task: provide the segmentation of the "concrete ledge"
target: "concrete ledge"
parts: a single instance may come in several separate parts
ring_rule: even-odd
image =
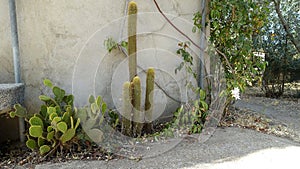
[[[23,104],[24,100],[24,90],[25,88],[23,83],[17,83],[15,84],[0,84],[0,114],[3,113],[4,113],[12,109],[14,104],[20,103],[18,104]]]

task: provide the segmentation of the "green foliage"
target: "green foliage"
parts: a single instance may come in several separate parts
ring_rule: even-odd
[[[179,48],[176,53],[181,56],[183,60],[180,64],[175,70],[175,75],[178,71],[182,70],[183,66],[185,69],[185,71],[192,75],[196,80],[197,75],[195,71],[194,72],[192,68],[193,64],[193,57],[188,50],[190,45],[190,42],[181,42],[178,44]]]
[[[21,117],[27,117],[30,127],[29,126],[28,138],[26,144],[30,149],[34,150],[38,149],[41,155],[45,155],[46,153],[51,152],[55,150],[59,147],[62,148],[66,147],[69,142],[76,136],[76,130],[80,123],[80,119],[74,117],[73,100],[74,97],[71,95],[66,95],[64,90],[58,87],[53,85],[51,81],[47,79],[44,80],[44,85],[52,89],[53,95],[54,97],[42,95],[38,98],[45,103],[41,107],[40,112],[35,114],[31,117],[26,113],[26,109],[19,105],[15,105],[15,112],[12,112],[12,117],[15,115]]]
[[[208,105],[205,100],[206,98],[206,94],[204,90],[198,89],[197,92],[199,95],[199,99],[195,100],[192,105],[186,104],[188,105],[183,105],[179,108],[177,110],[174,114],[174,118],[173,121],[167,124],[165,129],[163,130],[162,134],[167,137],[173,137],[174,135],[174,131],[185,131],[185,133],[195,134],[196,133],[200,133],[203,127],[207,114],[208,109]]]
[[[268,64],[264,73],[263,80],[263,89],[267,97],[280,97],[284,92],[286,86],[285,85],[286,82],[290,82],[295,72],[299,71],[300,65],[295,57],[298,52],[286,32],[275,10],[274,3],[270,3],[268,6],[272,11],[268,16],[268,21],[263,27],[254,37],[254,44],[257,51],[260,51],[266,54],[266,60]],[[291,1],[281,1],[280,10],[289,27],[291,31],[292,35],[300,40],[299,36],[300,32],[300,13],[296,11],[300,9],[296,5],[295,0]]]
[[[118,45],[117,42],[114,41],[112,37],[110,37],[104,41],[104,45],[108,51],[109,52],[110,52],[114,49],[117,49]]]
[[[224,66],[227,83],[227,92],[228,92],[237,86],[242,92],[247,85],[252,85],[252,82],[257,81],[261,81],[262,76],[257,76],[259,72],[264,70],[265,64],[262,60],[253,55],[254,50],[253,43],[253,35],[257,32],[259,32],[265,21],[268,14],[268,8],[266,7],[267,1],[260,1],[260,2],[249,0],[233,0],[227,1],[211,0],[209,6],[210,11],[208,19],[210,23],[210,41],[214,48],[216,48]],[[194,18],[195,25],[199,30],[202,27],[200,13],[195,13]]]

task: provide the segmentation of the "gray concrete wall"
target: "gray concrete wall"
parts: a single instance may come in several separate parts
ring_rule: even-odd
[[[38,99],[39,95],[49,92],[42,84],[43,79],[47,78],[70,93],[74,94],[77,100],[76,105],[84,105],[89,94],[102,95],[111,108],[120,105],[122,83],[127,80],[126,58],[117,50],[109,54],[103,45],[103,41],[110,36],[117,40],[126,38],[126,26],[122,28],[125,5],[125,0],[25,0],[16,0],[21,60],[22,82],[26,84],[25,95],[25,104],[29,111],[33,113],[37,111],[41,103]],[[186,99],[185,83],[186,75],[183,71],[175,76],[174,71],[181,61],[176,54],[177,42],[187,40],[174,30],[158,13],[152,1],[136,0],[139,8],[138,31],[138,64],[145,69],[150,66],[157,68],[157,82],[173,97],[177,99]],[[192,33],[192,14],[200,9],[200,1],[190,0],[158,0],[161,8],[175,24],[194,40],[199,42],[199,35]],[[13,65],[11,48],[8,6],[7,0],[0,0],[0,72],[0,83],[13,83]],[[166,96],[160,89],[156,87],[155,98],[157,104],[157,111],[173,111],[177,104]],[[194,56],[200,52],[193,47]],[[141,73],[143,86],[145,80],[143,73]],[[196,56],[195,63],[198,60]]]

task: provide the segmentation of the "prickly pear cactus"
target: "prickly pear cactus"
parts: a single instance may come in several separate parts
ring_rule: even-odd
[[[76,130],[80,123],[80,119],[74,117],[73,101],[74,97],[71,95],[66,95],[65,91],[56,86],[55,87],[49,79],[44,80],[44,85],[52,89],[53,95],[54,93],[54,98],[44,95],[42,95],[38,98],[46,104],[41,106],[40,113],[35,114],[31,117],[27,114],[26,109],[20,105],[15,105],[15,112],[10,113],[12,117],[16,116],[23,117],[27,117],[30,126],[27,137],[28,137],[26,143],[27,147],[33,150],[39,150],[40,154],[44,155],[53,150],[57,149],[58,147],[62,148],[66,146],[68,142],[72,140],[76,135]]]
[[[100,130],[104,124],[104,116],[107,110],[107,106],[100,96],[99,95],[96,99],[94,96],[90,96],[89,99],[90,106],[87,106],[76,111],[76,117],[77,117],[82,120],[81,121],[81,125],[85,133],[86,133],[90,140],[96,143],[101,143],[104,137],[104,134],[102,130]]]

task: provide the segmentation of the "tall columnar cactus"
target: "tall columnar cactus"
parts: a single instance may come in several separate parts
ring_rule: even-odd
[[[144,116],[142,111],[141,110],[141,82],[139,77],[137,75],[133,80],[131,84],[131,91],[133,91],[132,96],[132,102],[131,100],[133,107],[133,134],[137,136],[141,136],[141,134],[143,126],[143,122]]]
[[[132,135],[132,123],[131,125],[132,117],[132,111],[131,98],[132,94],[130,86],[131,85],[130,82],[125,82],[123,86],[123,105],[122,109],[123,113],[122,124],[122,132],[123,134],[128,136]]]
[[[154,68],[149,68],[147,72],[146,84],[146,88],[145,105],[145,117],[146,127],[145,125],[146,131],[147,133],[151,133],[153,128],[152,123],[153,109],[153,105],[154,101],[153,98],[155,74]]]
[[[133,1],[132,0],[129,4],[128,9],[128,47],[129,65],[129,80],[132,81],[133,79],[137,74],[137,62],[136,49],[137,51],[136,38],[137,20],[137,4]]]

